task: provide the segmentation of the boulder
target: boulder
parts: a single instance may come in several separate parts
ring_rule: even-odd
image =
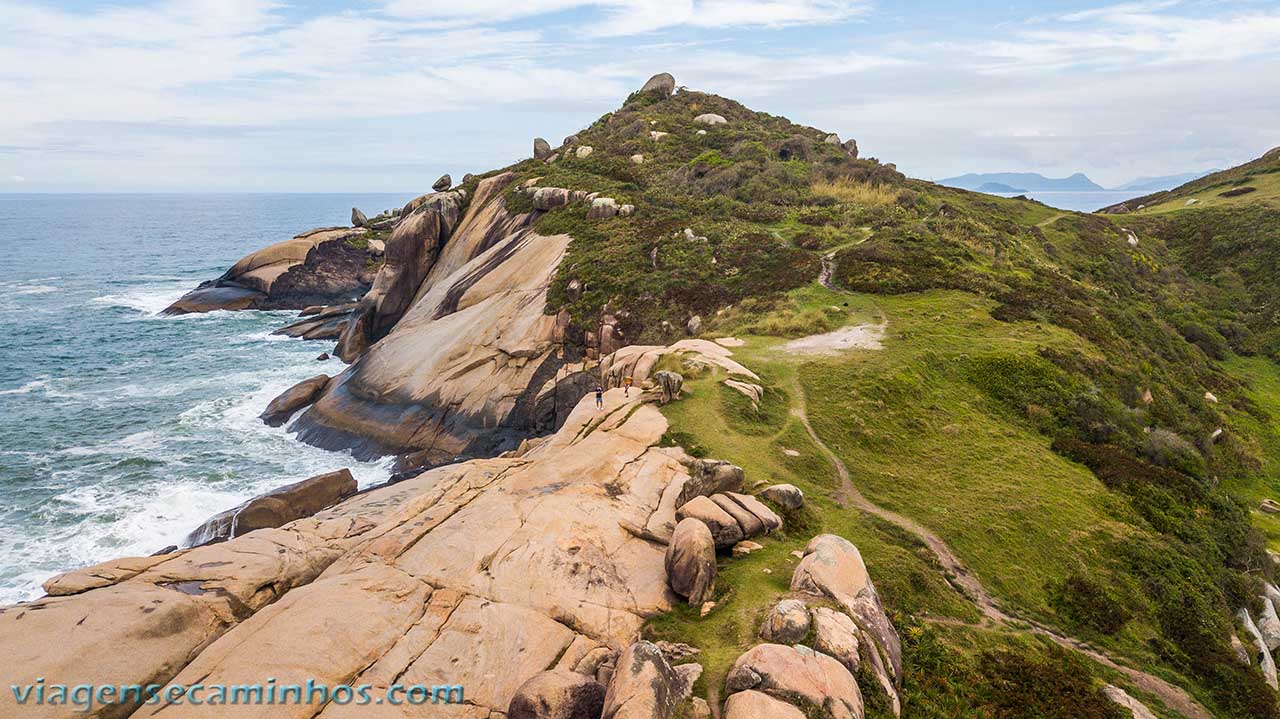
[[[795,510],[803,506],[804,502],[803,492],[792,484],[778,484],[769,486],[759,492],[759,496],[772,502],[786,509]]]
[[[1280,513],[1280,503],[1270,498],[1266,498],[1261,501],[1259,508],[1261,512],[1272,514]]]
[[[653,377],[661,389],[663,404],[680,398],[681,390],[683,382],[683,378],[680,374],[664,370],[654,374]]]
[[[1113,702],[1129,712],[1134,719],[1157,719],[1156,715],[1149,709],[1122,689],[1110,684],[1103,686],[1103,694]]]
[[[707,113],[696,116],[693,121],[693,122],[712,126],[726,124],[727,120],[723,116],[712,113]]]
[[[708,526],[700,520],[691,517],[683,520],[677,524],[667,548],[665,566],[669,585],[676,594],[686,598],[690,605],[699,606],[713,597],[716,574],[716,546]]]
[[[862,719],[864,712],[862,695],[854,677],[841,663],[830,657],[803,646],[788,646],[767,643],[758,645],[739,657],[729,672],[725,682],[729,692],[756,690],[777,697],[796,696],[820,708],[832,719]]]
[[[755,408],[759,403],[762,399],[764,390],[759,384],[745,382],[731,378],[724,380],[724,384],[728,387],[737,391],[747,397]]]
[[[539,160],[546,160],[552,153],[552,148],[546,140],[540,137],[536,137],[533,141],[533,158]]]
[[[778,644],[794,644],[802,642],[807,636],[810,630],[811,622],[809,610],[803,602],[795,599],[783,599],[768,611],[760,630],[760,636],[767,642]]]
[[[680,486],[674,502],[674,507],[680,507],[698,496],[707,496],[723,492],[730,492],[741,489],[746,475],[742,468],[722,460],[708,459],[689,459],[686,464],[690,475]]]
[[[728,548],[745,538],[745,534],[737,521],[714,501],[704,496],[697,496],[676,510],[677,521],[681,522],[687,518],[693,518],[705,524],[710,531],[717,548]]]
[[[507,710],[507,719],[597,719],[601,714],[604,704],[605,688],[592,678],[574,671],[552,669],[535,675],[518,688]]]
[[[731,491],[727,491],[725,495],[750,513],[762,523],[764,532],[770,532],[782,526],[782,519],[755,497]]]
[[[297,383],[271,401],[259,417],[266,424],[273,427],[282,426],[297,411],[313,403],[329,384],[331,378],[323,373]]]
[[[368,220],[364,213],[354,206],[351,211],[351,223],[353,227],[363,227],[367,224]]]
[[[618,207],[618,216],[624,217],[628,217],[634,214],[635,206],[631,204],[624,204]]]
[[[645,641],[639,641],[628,646],[618,658],[605,698],[601,719],[672,719],[678,706],[688,697],[696,676],[688,669],[673,668],[655,644]],[[699,665],[680,665],[686,667]]]
[[[816,607],[812,609],[813,649],[839,660],[856,677],[865,663],[895,715],[900,715],[901,705],[897,682],[882,656],[873,643],[848,615],[840,611],[826,607]]]
[[[733,557],[747,556],[759,550],[763,549],[763,545],[753,541],[745,540],[733,545],[731,552]]]
[[[725,703],[723,719],[806,719],[806,715],[799,709],[787,703],[759,691],[747,690],[732,694]]]
[[[703,322],[701,317],[697,315],[693,315],[686,323],[686,332],[690,335],[695,335],[699,333],[702,327]]]
[[[815,537],[806,548],[804,556],[794,571],[790,586],[793,591],[828,597],[835,600],[853,619],[855,623],[876,645],[896,683],[902,677],[901,642],[886,614],[859,552],[853,544],[839,536],[827,534]]]
[[[828,135],[824,138],[824,144],[841,145],[841,140],[838,134],[833,133]]]
[[[562,143],[563,146],[573,145],[579,142],[579,137],[576,135],[570,135],[565,137]]]
[[[198,288],[186,294],[163,311],[164,315],[176,315],[207,312],[219,310],[237,310],[250,309],[266,298],[264,293],[244,287],[231,285],[227,286],[214,286]]]
[[[1215,404],[1219,401],[1215,394],[1210,391],[1206,391],[1204,395],[1204,399],[1209,402]]]
[[[841,144],[841,146],[849,157],[855,159],[858,157],[858,152],[859,152],[856,140],[850,139]]]
[[[546,211],[567,205],[574,201],[573,193],[565,188],[551,187],[542,187],[535,190],[532,197],[532,201],[534,209]]]
[[[619,207],[615,199],[606,197],[596,197],[592,202],[587,214],[587,219],[606,219],[611,218],[617,215],[619,211]]]
[[[449,173],[445,173],[436,180],[432,185],[432,189],[439,193],[445,191],[452,187],[452,179]]]
[[[593,151],[593,147],[591,146],[584,145],[577,147],[574,154],[577,158],[582,159],[587,157],[591,155]]]
[[[713,494],[709,498],[719,507],[732,517],[741,529],[744,538],[750,538],[764,534],[767,530],[762,520],[725,494]]]
[[[238,506],[215,515],[187,536],[183,547],[194,547],[225,539],[231,539],[259,529],[278,527],[301,518],[310,516],[339,502],[357,491],[357,483],[348,468],[315,476],[277,489],[253,498]]]
[[[1258,615],[1256,625],[1268,649],[1274,653],[1280,647],[1280,617],[1277,616],[1277,612],[1272,600],[1268,595],[1264,594],[1260,598],[1262,609]]]
[[[636,153],[630,156],[630,161],[634,164],[639,165],[644,163],[645,159],[643,154]]]
[[[659,141],[669,135],[669,133],[661,131],[650,131],[650,136],[651,140],[655,141]]]
[[[649,78],[642,87],[639,92],[645,94],[651,94],[665,98],[673,94],[676,86],[674,77],[670,74],[665,72],[656,74]]]

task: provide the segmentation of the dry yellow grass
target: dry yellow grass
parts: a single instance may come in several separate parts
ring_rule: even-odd
[[[815,195],[829,197],[839,202],[867,206],[878,206],[891,204],[896,200],[897,192],[889,188],[876,186],[849,178],[841,178],[833,181],[821,181],[812,185],[811,190]]]

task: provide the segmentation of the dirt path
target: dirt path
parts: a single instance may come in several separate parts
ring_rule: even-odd
[[[797,377],[792,383],[799,403],[790,411],[802,424],[810,438],[836,470],[840,483],[836,498],[839,504],[866,512],[906,530],[926,545],[946,572],[948,581],[980,609],[986,625],[998,624],[1044,636],[1062,647],[1080,652],[1101,664],[1126,675],[1132,683],[1142,691],[1158,697],[1168,707],[1189,719],[1213,719],[1212,715],[1183,689],[1151,674],[1119,664],[1098,650],[1079,640],[1060,634],[1048,627],[1034,621],[1017,618],[1005,612],[976,576],[965,566],[941,538],[914,520],[876,505],[864,496],[854,485],[846,465],[823,441],[813,429],[805,410],[807,404],[802,385]]]

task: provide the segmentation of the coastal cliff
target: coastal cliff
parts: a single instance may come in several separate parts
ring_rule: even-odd
[[[463,685],[466,700],[430,707],[431,716],[619,719],[970,716],[1050,717],[1276,717],[1277,570],[1266,543],[1280,541],[1274,512],[1279,377],[1269,292],[1277,156],[1267,155],[1228,179],[1165,194],[1156,207],[1091,216],[912,180],[840,136],[684,88],[664,73],[559,145],[535,138],[532,157],[434,190],[371,220],[353,210],[353,227],[320,229],[250,254],[173,305],[172,313],[297,308],[300,318],[279,333],[332,342],[344,369],[308,378],[271,402],[261,419],[319,447],[397,460],[391,482],[357,492],[342,472],[296,481],[212,518],[181,549],[71,570],[45,583],[46,597],[0,609],[0,648],[10,683],[211,684],[294,683]],[[106,702],[93,716],[417,716],[413,706],[349,706],[326,699],[286,706],[180,707]],[[1224,260],[1203,256],[1209,221],[1240,228],[1245,216],[1257,242]],[[24,707],[33,716],[70,716],[66,704]]]

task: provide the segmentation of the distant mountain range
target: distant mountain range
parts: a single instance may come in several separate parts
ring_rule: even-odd
[[[938,181],[939,184],[969,190],[987,192],[1079,191],[1100,191],[1106,189],[1092,181],[1082,173],[1077,173],[1065,178],[1049,178],[1037,173],[971,173]],[[1019,189],[1003,190],[984,189],[992,184]]]
[[[1077,173],[1064,178],[1050,178],[1037,173],[1018,172],[994,173],[971,173],[939,180],[937,184],[986,193],[1011,193],[1045,191],[1083,192],[1112,190],[1123,191],[1150,192],[1171,189],[1219,170],[1205,170],[1174,175],[1151,177],[1140,177],[1113,188],[1105,188],[1092,181],[1084,173]]]
[[[1173,189],[1187,183],[1213,173],[1222,171],[1216,168],[1208,170],[1156,177],[1140,177],[1113,189],[1120,190],[1129,190],[1150,192]]]

